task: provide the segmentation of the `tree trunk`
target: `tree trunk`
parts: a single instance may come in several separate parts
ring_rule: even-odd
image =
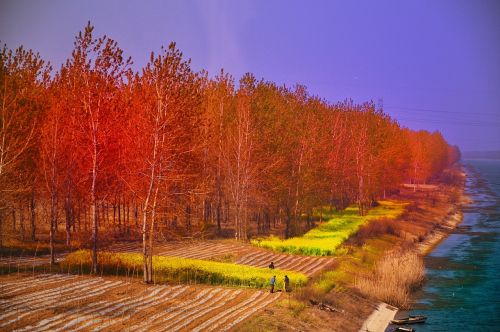
[[[105,212],[105,223],[108,224],[109,224],[109,206],[107,202],[102,206],[104,206]]]
[[[134,214],[135,224],[136,229],[138,226],[138,206],[136,201],[135,206]]]
[[[59,209],[56,208],[55,212],[54,225],[54,232],[56,233],[58,232],[59,216]],[[56,202],[57,202],[57,196],[56,198]],[[58,203],[56,203],[56,205],[57,207]]]
[[[70,211],[71,215],[71,224],[73,231],[73,233],[76,233],[76,220],[75,208],[72,203]]]
[[[117,203],[116,194],[115,197],[113,204],[113,227],[115,231],[116,225],[116,213]]]
[[[152,211],[151,212],[151,222],[149,238],[149,260],[148,273],[148,283],[152,283],[153,281],[153,264],[152,259],[153,255],[154,235],[154,229],[156,218],[157,196],[158,196],[159,186],[157,186],[155,190],[153,201]]]
[[[66,245],[69,246],[71,242],[71,216],[70,205],[70,201],[69,197],[66,197],[65,206],[66,228],[65,226],[66,234]]]
[[[78,203],[78,212],[77,216],[78,224],[78,229],[79,233],[81,230],[81,201],[79,198]]]
[[[260,212],[261,211],[257,212],[256,216],[257,226],[257,233],[259,236],[262,232],[261,220],[260,216]]]
[[[54,242],[54,231],[55,227],[56,209],[56,198],[54,194],[52,194],[51,197],[51,217],[50,222],[49,237],[50,257],[50,263],[51,267],[55,263]]]
[[[145,283],[149,283],[149,276],[150,274],[148,269],[149,267],[148,261],[147,242],[147,212],[149,205],[149,203],[153,189],[155,175],[154,166],[151,172],[151,176],[146,198],[144,202],[143,209],[143,221],[142,230],[143,252],[143,280]]]
[[[118,227],[120,234],[122,229],[121,220],[121,198],[119,195],[118,200],[117,208],[118,210]]]
[[[191,206],[188,204],[186,207],[185,211],[186,213],[186,228],[189,232],[191,229]]]
[[[216,216],[217,230],[220,235],[221,229],[221,206],[220,197],[217,202],[216,211]]]
[[[15,208],[12,208],[12,230],[15,231],[16,229],[16,215]]]
[[[127,200],[126,207],[126,218],[124,222],[127,233],[127,235],[130,231],[130,202],[131,201]],[[126,224],[125,222],[126,220]]]
[[[85,206],[84,209],[84,231],[87,232],[88,230],[88,206]]]
[[[147,214],[146,203],[143,209],[143,222],[142,231],[143,251],[142,249],[143,257],[143,280],[146,284],[148,281],[149,272],[148,274],[147,250]]]
[[[285,235],[285,239],[287,239],[290,237],[291,233],[291,221],[292,217],[290,212],[290,208],[288,207],[286,207],[286,222]]]
[[[3,229],[3,212],[0,208],[0,248],[3,247],[3,231],[2,233]]]
[[[92,194],[91,216],[93,220],[92,239],[92,266],[91,271],[93,274],[97,274],[97,263],[98,265],[97,256],[97,252],[98,230],[98,223],[97,210],[98,208],[95,196]]]
[[[20,201],[19,212],[19,219],[20,233],[22,241],[26,240],[25,239],[25,235],[24,220],[24,210],[21,202]]]
[[[93,224],[92,235],[92,243],[93,241],[92,250],[92,266],[91,271],[93,274],[97,274],[97,266],[98,262],[97,255],[98,229],[98,204],[96,196],[97,167],[97,155],[98,157],[97,148],[97,138],[94,136],[96,135],[94,132],[93,143],[94,147],[93,156],[92,181],[91,190],[91,215]]]

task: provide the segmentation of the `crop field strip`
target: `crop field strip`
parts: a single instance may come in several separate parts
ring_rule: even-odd
[[[11,275],[0,278],[0,331],[116,331],[125,329],[129,331],[197,331],[228,330],[280,297],[281,293],[270,294],[266,291],[236,289],[232,288],[179,285],[145,285],[112,278],[91,277],[82,277],[64,274],[54,275],[46,275],[33,277]]]
[[[302,256],[287,254],[276,253],[269,251],[259,250],[255,250],[248,253],[238,259],[235,263],[238,264],[249,265],[259,267],[267,267],[272,261],[276,269],[297,271],[309,276],[324,268],[328,265],[333,262],[332,258],[309,256]]]
[[[158,255],[165,255],[181,257],[187,258],[202,259],[207,259],[213,257],[235,254],[248,249],[246,247],[229,244],[219,243],[211,243],[201,243],[181,248],[178,246],[173,250],[169,248],[164,248],[160,245],[157,250]]]
[[[250,249],[246,246],[228,244],[217,242],[206,241],[206,242],[188,244],[176,242],[167,244],[157,244],[154,249],[155,255],[200,259],[208,259],[214,257],[218,257],[226,255],[237,254],[248,251]],[[138,243],[119,243],[108,247],[108,250],[114,252],[123,252],[138,253],[142,252],[142,246]]]
[[[164,245],[158,245],[155,249],[156,255],[200,259],[207,259],[228,254],[239,254],[240,256],[235,263],[237,264],[254,266],[259,267],[266,267],[273,261],[276,269],[288,270],[301,272],[308,276],[310,276],[326,267],[328,265],[333,262],[332,258],[312,256],[304,256],[289,254],[279,253],[263,249],[250,247],[245,245],[228,244],[217,242],[201,242],[193,244],[185,244],[175,243]],[[123,243],[114,245],[108,249],[115,252],[132,252],[139,253],[143,249],[136,243]]]

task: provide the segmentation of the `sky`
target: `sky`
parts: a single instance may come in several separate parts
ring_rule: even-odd
[[[458,145],[462,151],[500,150],[500,1],[494,0],[323,1],[265,0],[245,1],[188,0],[180,1],[114,1],[0,0],[0,42],[12,49],[22,45],[38,52],[57,69],[70,55],[75,35],[90,21],[98,35],[106,35],[116,40],[125,53],[133,58],[134,69],[138,70],[147,63],[151,51],[158,51],[174,40],[186,58],[191,58],[194,70],[206,69],[213,76],[222,68],[238,79],[247,71],[259,78],[293,87],[296,83],[306,85],[310,94],[319,96],[333,103],[349,98],[359,102],[373,100],[402,125],[414,129],[439,130],[450,144]]]

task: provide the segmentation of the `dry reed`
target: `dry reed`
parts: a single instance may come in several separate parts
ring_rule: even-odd
[[[410,308],[410,293],[421,285],[425,276],[425,269],[422,257],[418,255],[415,251],[398,251],[389,253],[385,256],[376,264],[374,272],[371,276],[357,278],[355,282],[356,287],[363,293],[405,310]]]

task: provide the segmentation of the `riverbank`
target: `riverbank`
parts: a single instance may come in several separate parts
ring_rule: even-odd
[[[443,222],[441,226],[426,238],[423,242],[416,246],[417,251],[424,256],[431,252],[442,240],[448,236],[450,232],[454,230],[461,222],[463,218],[463,214],[462,211],[456,211],[448,216]]]
[[[408,316],[409,312],[408,310],[400,310],[386,303],[381,302],[368,318],[365,321],[359,331],[360,332],[368,331],[372,332],[385,331],[391,325],[391,321],[396,318],[403,318]],[[443,223],[441,229],[435,231],[424,240],[423,242],[416,246],[416,250],[420,255],[424,256],[431,252],[443,240],[457,227],[457,225],[461,223],[463,215],[461,211],[457,211],[449,216]]]
[[[471,202],[470,198],[465,195],[464,190],[464,186],[466,175],[464,172],[455,170],[459,176],[461,185],[449,188],[448,194],[454,197],[454,201],[452,205],[453,209],[443,218],[442,222],[434,226],[421,242],[415,244],[415,249],[420,255],[425,256],[431,252],[442,241],[462,222],[463,216],[462,207]],[[385,331],[393,318],[407,317],[408,311],[404,310],[388,310],[386,307],[387,304],[382,302],[365,321],[359,331]],[[456,197],[458,193],[458,200]],[[394,307],[388,306],[392,309]]]
[[[500,267],[500,161],[468,160],[463,162],[468,174],[464,193],[471,199],[462,209],[463,217],[461,223],[433,248],[424,258],[427,276],[424,284],[412,297],[413,304],[411,314],[421,314],[428,317],[426,324],[415,326],[419,332],[442,331],[456,331],[497,330],[500,323],[500,318],[497,313],[500,312],[500,281],[498,274]]]
[[[465,175],[459,166],[446,171],[434,184],[431,190],[415,190],[403,187],[398,195],[390,198],[408,202],[406,212],[395,221],[382,220],[374,221],[364,226],[343,245],[344,254],[335,257],[336,263],[333,268],[315,276],[299,294],[293,294],[288,300],[267,309],[260,315],[242,324],[238,329],[245,331],[269,331],[288,330],[319,331],[358,331],[363,325],[371,331],[379,330],[383,331],[397,311],[389,310],[384,314],[379,311],[380,299],[360,292],[355,286],[356,279],[372,275],[377,263],[388,253],[399,249],[408,250],[416,250],[424,254],[438,244],[461,220],[460,210],[466,199],[463,195]],[[336,309],[336,312],[327,312],[309,303],[311,299],[322,302]]]

